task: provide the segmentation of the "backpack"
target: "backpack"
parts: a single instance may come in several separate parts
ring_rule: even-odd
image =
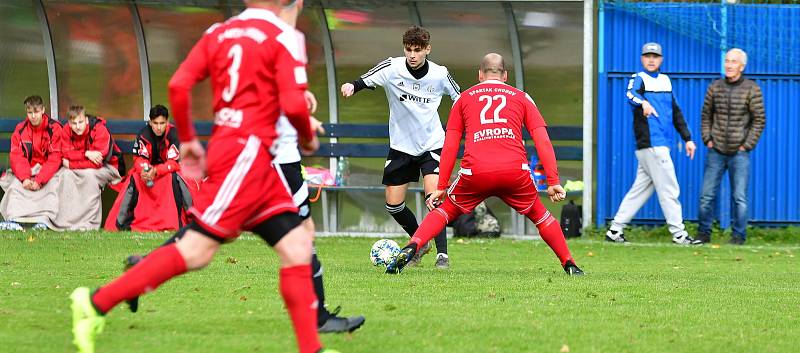
[[[565,237],[567,238],[580,237],[582,229],[582,206],[576,205],[572,199],[566,204],[562,208],[560,220],[560,224]]]
[[[459,216],[452,224],[454,232],[454,236],[459,237],[499,237],[501,233],[501,229],[497,218],[483,201],[470,213]]]

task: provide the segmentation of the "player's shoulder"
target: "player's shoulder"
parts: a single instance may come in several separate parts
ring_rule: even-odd
[[[440,65],[430,60],[428,60],[429,68],[429,72],[436,74],[436,75],[444,77],[449,75],[449,73],[447,67],[443,65]]]

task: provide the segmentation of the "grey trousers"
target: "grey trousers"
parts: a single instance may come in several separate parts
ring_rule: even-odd
[[[632,186],[625,196],[611,225],[611,231],[622,231],[639,210],[655,191],[667,223],[670,233],[675,237],[686,234],[682,216],[682,207],[678,199],[680,191],[673,163],[667,147],[661,146],[636,150],[635,152],[638,162],[637,176]]]

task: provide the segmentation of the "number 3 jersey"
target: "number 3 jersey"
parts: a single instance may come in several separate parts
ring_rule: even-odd
[[[522,125],[524,124],[533,137],[533,130],[546,125],[532,98],[526,93],[499,81],[487,80],[464,91],[451,110],[447,126],[448,136],[446,149],[455,150],[462,134],[465,134],[465,149],[461,164],[462,172],[474,174],[514,169],[526,169],[528,165],[526,149],[522,137]],[[448,181],[450,170],[445,170],[445,157],[443,152],[440,181]],[[457,144],[454,146],[448,146],[453,143]],[[450,139],[451,133],[454,138]]]
[[[390,148],[414,156],[418,156],[428,151],[434,150],[442,147],[444,142],[444,134],[438,112],[442,96],[448,94],[454,101],[458,98],[460,88],[449,74],[446,67],[438,65],[428,60],[428,73],[418,79],[412,75],[406,65],[405,57],[387,58],[360,77],[368,87],[383,86],[386,93],[390,111],[389,124]]]
[[[312,133],[309,123],[309,114],[303,94],[307,87],[307,77],[303,61],[304,51],[296,37],[296,30],[281,20],[270,10],[250,8],[224,22],[212,25],[198,42],[170,81],[170,98],[181,142],[194,138],[194,130],[188,117],[190,100],[188,88],[207,77],[211,79],[213,94],[214,122],[212,141],[216,138],[233,137],[247,138],[251,135],[257,136],[265,146],[270,146],[276,137],[275,125],[282,111],[296,128],[301,138],[312,139]]]

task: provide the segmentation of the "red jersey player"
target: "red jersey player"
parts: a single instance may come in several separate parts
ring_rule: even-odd
[[[480,67],[478,84],[463,92],[452,108],[449,117],[440,167],[440,177],[437,189],[427,200],[428,207],[433,209],[426,217],[408,244],[387,267],[386,273],[399,273],[419,248],[440,232],[451,221],[462,214],[471,212],[480,202],[491,196],[496,196],[535,223],[542,238],[558,256],[565,271],[570,275],[583,275],[582,271],[575,265],[559,224],[539,200],[537,190],[532,181],[522,136],[522,124],[526,126],[535,143],[538,155],[546,170],[549,198],[555,202],[562,201],[566,194],[559,181],[555,155],[548,137],[544,120],[529,95],[504,83],[507,79],[503,58],[497,54],[492,53],[485,56]],[[456,159],[461,137],[464,133],[466,137],[465,149],[460,171],[454,182],[448,188],[448,179]]]
[[[153,290],[166,281],[190,270],[199,270],[208,264],[223,242],[234,240],[241,230],[250,230],[274,247],[280,258],[280,291],[291,319],[301,353],[323,352],[317,333],[316,297],[312,285],[310,264],[313,234],[300,224],[297,209],[271,164],[270,146],[276,136],[275,125],[281,110],[298,131],[301,151],[312,152],[320,145],[310,127],[310,119],[303,93],[307,87],[305,68],[299,59],[299,50],[294,29],[276,16],[283,6],[302,6],[302,1],[270,0],[244,0],[248,8],[238,16],[210,27],[189,54],[169,83],[170,100],[179,132],[182,170],[191,177],[201,177],[205,168],[205,152],[195,136],[189,113],[191,89],[194,85],[207,77],[211,77],[214,96],[215,125],[209,145],[206,178],[190,212],[194,217],[181,241],[157,249],[117,279],[91,294],[87,287],[78,288],[71,294],[74,342],[81,353],[94,352],[95,335],[102,331],[105,320],[103,315],[121,302]]]

